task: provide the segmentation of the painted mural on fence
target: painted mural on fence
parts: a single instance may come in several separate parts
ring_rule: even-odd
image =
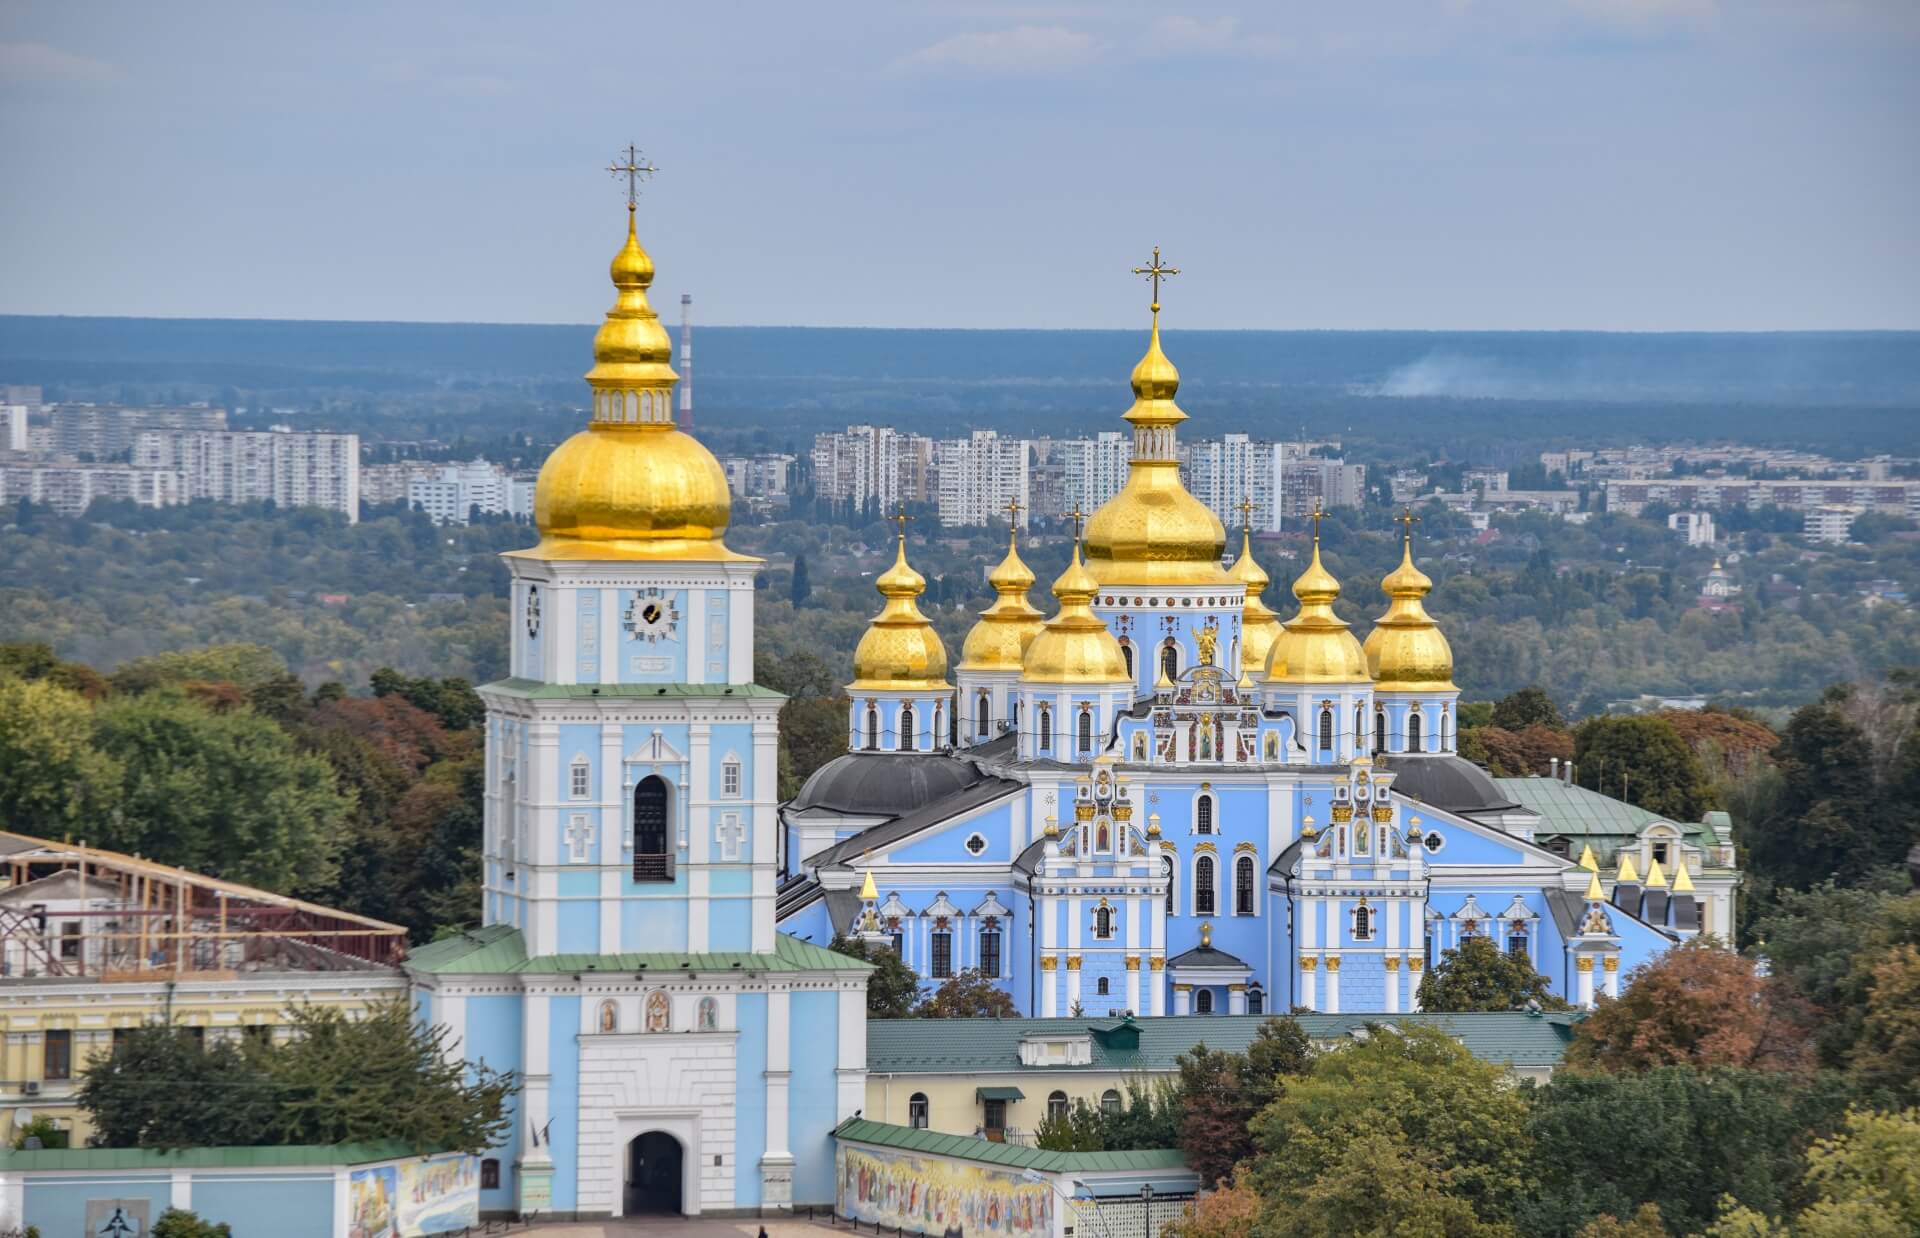
[[[872,1151],[841,1144],[837,1150],[837,1206],[841,1216],[953,1238],[970,1238],[974,1235],[1048,1235],[1052,1230],[1053,1193],[1049,1184],[1030,1182],[1016,1175],[941,1159]]]
[[[479,1224],[478,1160],[474,1157],[455,1154],[352,1170],[350,1177],[348,1238],[411,1238],[458,1231]]]

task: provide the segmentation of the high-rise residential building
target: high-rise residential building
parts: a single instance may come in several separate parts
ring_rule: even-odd
[[[1282,515],[1286,517],[1302,517],[1311,513],[1317,503],[1324,508],[1364,506],[1366,490],[1366,466],[1318,456],[1296,455],[1292,450],[1294,444],[1287,444],[1286,458],[1282,474]]]
[[[1712,513],[1704,511],[1683,511],[1668,514],[1667,527],[1678,535],[1687,546],[1711,545],[1715,539],[1715,526]]]
[[[186,476],[191,497],[234,503],[271,501],[282,507],[317,507],[342,512],[351,523],[359,520],[359,440],[356,434],[309,433],[285,431],[233,431],[151,430],[140,433],[132,443],[134,465],[147,468],[178,469]]]
[[[1284,444],[1255,441],[1245,434],[1228,434],[1217,440],[1201,440],[1183,448],[1183,472],[1188,489],[1217,515],[1228,528],[1237,528],[1243,523],[1242,502],[1251,503],[1250,527],[1259,532],[1277,532],[1281,527],[1280,497],[1286,462]]]
[[[1095,438],[1068,440],[1056,444],[1064,466],[1066,503],[1071,507],[1090,514],[1119,493],[1127,481],[1132,457],[1131,437],[1118,432],[1101,432]]]
[[[97,499],[122,499],[153,508],[186,503],[191,496],[185,475],[175,469],[65,462],[0,465],[0,504],[15,504],[22,500],[48,506],[65,515],[81,515]]]
[[[1462,489],[1468,491],[1479,491],[1485,494],[1494,494],[1508,489],[1509,473],[1506,469],[1486,468],[1466,469],[1463,474]]]
[[[1759,480],[1730,476],[1721,478],[1655,477],[1640,479],[1608,479],[1605,483],[1605,510],[1637,516],[1651,502],[1678,508],[1756,509],[1769,506],[1805,511],[1825,506],[1850,507],[1892,515],[1920,517],[1920,480],[1873,482],[1851,479],[1789,480]]]
[[[24,403],[0,404],[0,450],[24,454],[28,449],[28,408]]]
[[[506,470],[483,459],[476,459],[466,463],[440,466],[409,480],[406,497],[409,506],[426,514],[436,524],[468,524],[474,511],[486,514],[531,515],[517,510],[522,504],[516,500],[516,481]]]
[[[131,407],[115,405],[57,404],[48,409],[51,451],[99,461],[119,458],[130,452],[140,434],[151,432],[224,431],[228,427],[226,410],[200,406],[178,407]]]
[[[748,456],[720,456],[720,462],[727,475],[730,490],[734,495],[751,500],[785,500],[789,497],[795,456],[789,453],[762,453]]]
[[[903,433],[885,426],[855,425],[840,433],[817,434],[811,454],[816,498],[851,505],[858,510],[872,505],[884,511],[904,503],[926,502],[929,496],[934,444],[930,438]]]
[[[1010,502],[1020,503],[1019,526],[1026,527],[1030,505],[1030,472],[1031,444],[1026,440],[1002,438],[995,431],[974,431],[968,439],[943,440],[937,445],[936,460],[939,523],[948,527],[992,525],[1006,519]]]
[[[1807,509],[1804,520],[1804,536],[1811,541],[1829,544],[1843,544],[1849,540],[1853,523],[1862,512],[1860,507],[1835,504],[1826,504]]]

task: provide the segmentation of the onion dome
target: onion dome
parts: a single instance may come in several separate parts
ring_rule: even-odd
[[[1245,585],[1245,598],[1242,613],[1241,656],[1243,676],[1256,668],[1264,668],[1271,647],[1281,630],[1281,623],[1277,614],[1265,605],[1261,595],[1270,581],[1269,575],[1254,559],[1251,545],[1250,528],[1243,527],[1243,546],[1239,557],[1228,570],[1229,577]]]
[[[1060,684],[1130,684],[1132,680],[1117,639],[1089,605],[1100,584],[1083,563],[1077,542],[1069,566],[1053,584],[1053,593],[1061,608],[1028,646],[1024,658],[1024,681],[1035,683]]]
[[[958,671],[1021,671],[1025,651],[1044,626],[1044,617],[1028,600],[1027,593],[1036,578],[1019,557],[1014,529],[1010,529],[1008,555],[987,576],[998,597],[970,630],[964,642]]]
[[[1403,562],[1382,580],[1382,589],[1391,601],[1387,610],[1376,622],[1364,645],[1370,670],[1378,688],[1392,691],[1453,691],[1453,659],[1449,643],[1424,608],[1422,599],[1433,589],[1432,581],[1414,565],[1411,556],[1410,529],[1403,543]]]
[[[585,376],[594,396],[589,428],[573,435],[547,458],[535,489],[534,520],[542,540],[537,548],[516,553],[519,557],[560,560],[745,560],[721,540],[730,518],[730,493],[723,469],[705,446],[677,429],[674,419],[674,385],[670,339],[646,297],[654,272],[652,260],[638,242],[631,207],[626,242],[610,266],[618,297],[594,339],[595,367]]]
[[[1346,622],[1338,617],[1332,606],[1341,591],[1338,582],[1323,565],[1316,525],[1311,563],[1293,584],[1293,592],[1300,604],[1299,612],[1282,626],[1269,651],[1266,676],[1271,682],[1300,683],[1365,683],[1370,680],[1365,653]]]
[[[895,563],[876,579],[876,588],[886,600],[881,612],[871,622],[855,651],[853,690],[946,690],[947,654],[943,643],[927,617],[919,610],[916,600],[924,590],[926,580],[906,562],[904,531],[900,536]]]
[[[1161,348],[1156,301],[1148,350],[1131,374],[1134,403],[1124,417],[1134,428],[1133,454],[1126,486],[1093,515],[1086,528],[1087,567],[1099,584],[1156,585],[1221,585],[1229,582],[1218,564],[1225,546],[1225,529],[1217,516],[1187,490],[1180,478],[1175,428],[1188,417],[1174,402],[1180,375]]]

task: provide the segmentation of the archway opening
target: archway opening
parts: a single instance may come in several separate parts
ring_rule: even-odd
[[[623,1215],[680,1215],[683,1211],[683,1147],[677,1139],[662,1132],[654,1131],[638,1136],[629,1143],[627,1151],[627,1172],[623,1204]]]

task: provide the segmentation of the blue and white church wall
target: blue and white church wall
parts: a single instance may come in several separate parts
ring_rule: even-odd
[[[754,579],[760,564],[753,561],[684,562],[652,567],[641,580],[629,567],[610,570],[608,564],[511,558],[514,623],[510,648],[510,675],[551,684],[752,683]]]

